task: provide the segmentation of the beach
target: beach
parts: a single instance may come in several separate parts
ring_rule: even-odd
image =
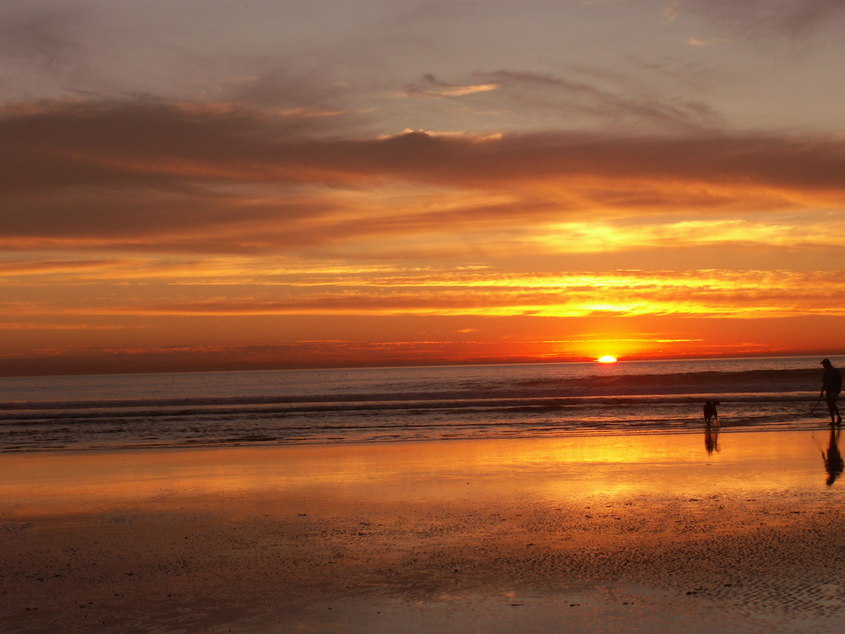
[[[0,559],[0,619],[6,632],[411,632],[840,631],[845,620],[845,535],[842,530],[842,481],[831,482],[825,460],[832,439],[825,424],[812,431],[747,431],[705,435],[701,433],[656,434],[274,447],[0,454],[4,480],[0,487],[0,526],[5,540]]]

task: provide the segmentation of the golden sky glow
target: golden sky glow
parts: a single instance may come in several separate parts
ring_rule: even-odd
[[[845,151],[841,119],[843,48],[837,44],[845,13],[838,3],[665,1],[481,3],[373,2],[261,2],[238,8],[221,3],[112,3],[98,7],[74,0],[46,3],[8,3],[0,8],[7,48],[0,51],[2,165],[0,183],[0,373],[299,367],[303,366],[594,359],[604,354],[624,357],[845,352]]]

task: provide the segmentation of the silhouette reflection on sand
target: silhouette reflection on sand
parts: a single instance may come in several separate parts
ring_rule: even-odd
[[[842,473],[845,468],[845,463],[840,452],[838,444],[839,444],[840,428],[831,426],[827,451],[822,450],[822,456],[828,477],[826,481],[827,486],[831,486]]]
[[[720,451],[718,441],[720,422],[717,407],[720,403],[716,400],[709,400],[704,403],[703,412],[705,423],[705,446],[709,456],[716,452]]]
[[[705,445],[708,455],[711,455],[715,452],[720,452],[719,441],[719,426],[715,426],[710,423],[705,423]]]

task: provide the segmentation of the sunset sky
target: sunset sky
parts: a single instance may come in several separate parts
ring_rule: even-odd
[[[624,359],[684,356],[845,353],[845,46],[845,3],[828,0],[438,0],[9,0],[0,6],[0,374],[265,368],[594,359],[606,353]]]

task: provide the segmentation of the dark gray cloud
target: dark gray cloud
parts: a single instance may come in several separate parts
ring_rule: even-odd
[[[28,65],[35,70],[53,72],[79,63],[83,48],[78,37],[74,35],[73,30],[80,18],[79,11],[65,7],[43,7],[26,10],[16,3],[4,3],[4,7],[0,9],[0,57],[10,58]]]
[[[341,185],[376,179],[481,187],[546,177],[584,175],[746,182],[794,187],[841,189],[842,168],[841,141],[822,139],[797,139],[772,136],[719,134],[666,137],[593,135],[558,132],[506,136],[498,140],[480,141],[472,137],[409,133],[382,139],[329,138],[325,133],[332,128],[324,119],[276,117],[254,110],[174,106],[153,102],[95,104],[53,104],[27,111],[10,111],[0,118],[5,170],[0,176],[0,192],[42,192],[52,188],[145,186],[164,190],[181,189],[199,184],[263,182]]]
[[[0,118],[0,159],[5,167],[0,174],[0,232],[7,241],[29,237],[109,239],[114,246],[167,250],[247,250],[323,243],[355,236],[498,227],[567,218],[594,219],[598,208],[615,215],[713,213],[733,208],[751,212],[802,205],[801,198],[845,203],[845,154],[837,139],[800,139],[758,135],[619,136],[554,133],[506,136],[492,139],[410,133],[379,139],[343,138],[332,134],[331,117],[286,117],[255,110],[133,102],[129,103],[53,103],[27,109],[7,110]],[[335,190],[362,191],[374,185],[400,185],[510,194],[511,203],[459,203],[430,211],[398,209],[377,216],[357,217],[327,194]]]
[[[795,38],[803,38],[824,29],[840,29],[845,19],[845,3],[834,0],[685,0],[681,6],[684,11],[688,10],[707,18],[733,33],[754,38],[775,36]]]

